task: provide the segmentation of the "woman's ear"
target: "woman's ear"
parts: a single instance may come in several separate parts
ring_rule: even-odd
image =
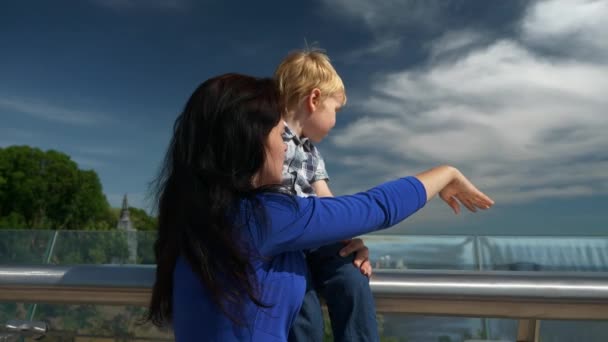
[[[306,106],[308,110],[309,113],[312,113],[316,111],[320,104],[321,94],[321,93],[320,89],[316,88],[314,88],[307,97],[306,100]]]

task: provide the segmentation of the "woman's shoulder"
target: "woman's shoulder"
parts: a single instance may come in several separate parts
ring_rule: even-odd
[[[259,223],[268,220],[271,225],[275,228],[291,224],[307,213],[311,208],[310,199],[279,192],[260,192],[253,197],[245,200],[241,207],[244,220],[249,221],[252,219]]]

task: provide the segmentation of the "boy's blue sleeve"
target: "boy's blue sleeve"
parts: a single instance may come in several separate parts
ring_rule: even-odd
[[[263,202],[267,211],[268,221],[265,227],[258,227],[257,242],[258,250],[262,255],[271,256],[287,251],[303,250],[350,238],[377,230],[387,228],[403,220],[424,206],[426,202],[426,190],[420,181],[414,177],[408,177],[385,183],[370,190],[355,195],[319,198],[315,197],[302,198],[296,197],[297,207],[280,195],[268,194],[263,196]]]

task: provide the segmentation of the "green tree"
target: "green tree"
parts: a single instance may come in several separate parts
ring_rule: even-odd
[[[44,230],[5,230],[0,230],[0,264],[37,264],[44,263],[54,234],[54,231]]]
[[[130,217],[133,225],[137,230],[150,231],[156,230],[157,218],[149,215],[142,209],[137,208],[133,207],[129,207]]]
[[[23,228],[27,226],[24,216],[21,214],[16,212],[12,212],[7,215],[8,216],[0,217],[0,228],[15,229],[19,229]]]
[[[112,213],[106,198],[103,193],[101,183],[98,176],[95,171],[91,170],[84,171],[80,170],[78,176],[78,187],[73,197],[70,210],[70,216],[68,220],[75,229],[82,229],[91,230],[89,229],[102,230],[113,229],[116,224],[116,220]]]
[[[115,230],[113,231],[101,231],[97,232],[89,231],[61,231],[57,240],[53,254],[50,259],[50,263],[63,265],[70,264],[103,264],[126,263],[129,256],[127,241],[127,232],[123,231]]]
[[[0,228],[23,229],[111,229],[114,225],[109,205],[102,191],[101,183],[94,170],[80,170],[75,162],[66,154],[53,150],[45,151],[27,146],[12,146],[0,150]]]
[[[3,180],[0,190],[0,217],[14,217],[11,221],[15,222],[15,218],[19,217],[18,221],[22,221],[23,226],[14,228],[25,228],[40,224],[44,210],[42,199],[47,192],[45,179],[46,173],[46,165],[43,161],[43,157],[44,153],[38,149],[33,149],[26,146],[15,146],[0,150],[0,176]]]
[[[142,232],[138,232],[138,248],[137,252],[138,254],[137,258],[139,264],[155,264],[156,262],[154,254],[154,243],[156,239],[156,231],[144,231]]]

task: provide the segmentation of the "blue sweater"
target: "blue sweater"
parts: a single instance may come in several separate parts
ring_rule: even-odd
[[[243,327],[234,325],[218,308],[212,301],[208,293],[182,257],[178,260],[174,273],[173,306],[173,325],[176,342],[198,341],[287,341],[288,332],[299,310],[304,297],[306,265],[302,250],[312,248],[392,226],[414,213],[426,204],[426,192],[421,182],[413,176],[389,182],[359,194],[329,198],[295,198],[298,206],[291,205],[284,195],[269,193],[258,195],[268,217],[267,224],[262,226],[254,220],[249,220],[244,230],[245,238],[255,251],[265,258],[254,258],[252,263],[261,292],[260,297],[263,303],[273,305],[269,308],[258,307],[253,303],[247,300],[241,314],[247,324]]]

